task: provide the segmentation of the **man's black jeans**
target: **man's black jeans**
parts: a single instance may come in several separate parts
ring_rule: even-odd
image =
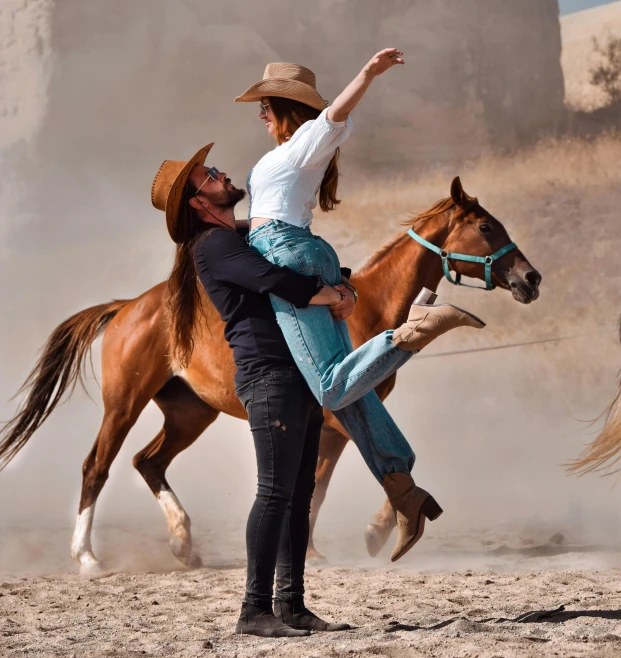
[[[256,451],[258,471],[258,492],[248,519],[246,535],[248,565],[247,569],[246,602],[261,606],[271,606],[274,578],[276,571],[276,597],[285,600],[302,597],[304,592],[304,563],[309,534],[309,517],[311,500],[314,488],[321,427],[323,423],[323,412],[298,370],[292,368],[272,372],[238,388],[236,393],[247,411]]]

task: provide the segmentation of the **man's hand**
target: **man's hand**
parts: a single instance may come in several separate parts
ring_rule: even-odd
[[[330,310],[334,318],[338,320],[344,320],[352,314],[355,304],[355,297],[352,291],[343,284],[339,284],[333,287],[334,289],[343,295],[343,299],[337,304],[330,306]]]

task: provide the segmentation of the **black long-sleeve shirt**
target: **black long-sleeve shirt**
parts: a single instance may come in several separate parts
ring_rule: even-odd
[[[219,227],[208,231],[199,239],[194,248],[194,259],[200,280],[212,302],[226,324],[224,334],[232,349],[237,369],[235,380],[238,384],[247,383],[271,371],[295,366],[295,362],[279,327],[267,293],[271,293],[286,300],[300,308],[304,308],[323,285],[321,278],[302,275],[289,268],[274,265],[246,243],[245,239],[231,230]]]

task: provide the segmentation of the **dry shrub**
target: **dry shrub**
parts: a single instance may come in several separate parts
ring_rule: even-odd
[[[605,43],[601,43],[597,38],[593,37],[593,47],[594,51],[599,57],[599,62],[590,70],[590,80],[591,84],[601,89],[607,98],[609,106],[621,101],[621,37],[614,36],[609,34]]]

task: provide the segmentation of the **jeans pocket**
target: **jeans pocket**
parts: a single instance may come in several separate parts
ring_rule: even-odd
[[[315,238],[320,242],[328,254],[332,261],[336,269],[336,270],[340,271],[340,261],[338,256],[336,252],[332,246],[327,241],[320,237]]]
[[[273,249],[270,260],[280,266],[286,266],[306,275],[318,275],[328,282],[333,278],[332,274],[334,269],[332,258],[319,241],[305,239],[301,240],[289,240]]]
[[[288,383],[293,383],[303,381],[302,373],[295,367],[289,367],[291,368],[269,372],[265,379],[270,382],[287,384]]]
[[[249,235],[248,242],[249,246],[255,249],[263,255],[267,254],[271,248],[270,240],[268,235],[257,235],[255,238]],[[259,227],[257,230],[263,227]]]

